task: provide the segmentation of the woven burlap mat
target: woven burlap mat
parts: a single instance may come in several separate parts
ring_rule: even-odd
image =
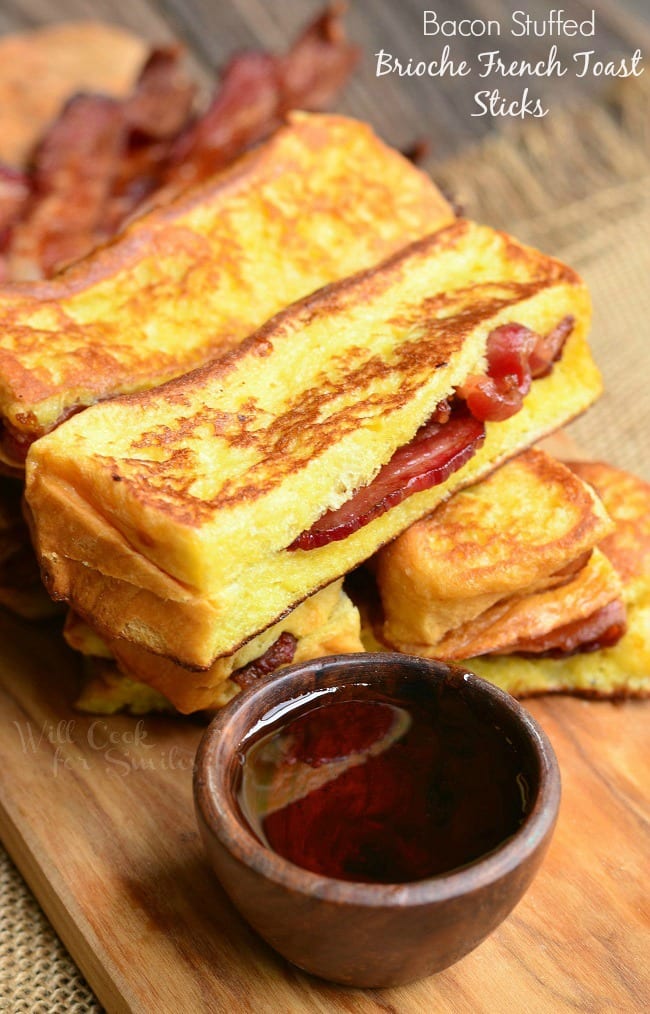
[[[589,455],[634,471],[650,481],[650,450],[646,439],[650,429],[650,232],[650,82],[640,78],[632,84],[626,82],[599,105],[588,104],[517,129],[513,127],[441,167],[432,167],[435,176],[458,200],[468,216],[508,230],[521,239],[559,257],[579,270],[589,284],[595,309],[590,343],[605,380],[605,395],[569,431]]]
[[[582,272],[591,287],[594,304],[592,346],[605,378],[606,393],[596,407],[571,427],[571,433],[588,452],[650,478],[650,454],[644,437],[650,430],[650,351],[646,321],[650,319],[650,89],[642,78],[623,88],[599,106],[587,105],[520,127],[514,127],[444,165],[431,167],[435,177],[459,199],[468,215],[513,232],[516,236],[568,261]],[[0,1011],[79,1014],[101,1010],[8,856],[0,848]]]

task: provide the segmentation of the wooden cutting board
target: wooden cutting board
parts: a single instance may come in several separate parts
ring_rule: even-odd
[[[480,1012],[643,1011],[650,1006],[649,810],[650,766],[650,702],[605,703],[563,698],[534,701],[528,706],[547,731],[558,754],[563,780],[563,800],[557,832],[540,873],[516,911],[481,947],[446,972],[403,988],[363,992],[330,985],[305,975],[274,954],[238,917],[206,864],[195,825],[191,794],[192,759],[203,728],[190,721],[167,718],[94,718],[75,714],[68,705],[74,693],[77,661],[62,642],[57,626],[35,627],[2,614],[0,618],[0,765],[0,833],[6,846],[97,995],[108,1010],[178,1014],[201,1012],[354,1012]]]

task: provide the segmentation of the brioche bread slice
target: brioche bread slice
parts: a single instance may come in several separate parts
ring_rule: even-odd
[[[236,162],[231,168],[172,204],[136,219],[122,236],[52,280],[8,285],[0,289],[0,456],[6,467],[21,470],[27,445],[78,409],[119,393],[142,390],[179,375],[232,348],[279,310],[323,285],[377,263],[406,244],[453,220],[453,212],[432,182],[402,156],[379,141],[368,126],[344,117],[295,113],[268,142]]]
[[[271,623],[305,597],[351,569],[463,485],[476,481],[508,458],[584,410],[600,392],[600,378],[585,341],[591,311],[587,291],[574,271],[501,233],[461,220],[414,244],[380,266],[322,290],[282,312],[225,358],[150,392],[95,405],[34,444],[28,457],[27,494],[36,545],[51,593],[67,600],[104,635],[122,638],[187,665],[205,669]],[[413,495],[344,539],[309,551],[288,549],[299,534],[366,484],[468,376],[484,371],[487,337],[496,326],[515,321],[544,335],[569,315],[575,324],[560,358],[548,375],[534,381],[520,412],[504,422],[487,423],[485,443],[464,466],[437,487]]]
[[[159,708],[162,704],[150,691],[163,695],[164,700],[183,713],[221,707],[240,691],[243,685],[240,674],[245,668],[257,664],[282,636],[291,635],[295,643],[277,667],[326,655],[362,651],[359,612],[344,591],[341,579],[315,593],[275,624],[245,644],[233,655],[220,658],[206,672],[194,672],[119,639],[105,640],[73,613],[68,613],[64,633],[69,644],[87,657],[104,660],[105,665],[93,667],[77,705],[83,710],[98,710],[103,713],[124,709],[140,711]],[[113,660],[113,672],[108,660]]]
[[[616,571],[622,584],[622,594],[627,614],[627,630],[616,644],[586,653],[579,652],[560,658],[540,658],[494,654],[469,659],[465,664],[480,675],[518,697],[550,693],[565,693],[598,698],[650,697],[650,483],[603,462],[570,462],[571,469],[597,491],[615,525],[615,530],[600,543],[600,548]]]
[[[381,641],[404,652],[451,659],[467,657],[466,643],[478,645],[481,637],[489,652],[516,640],[516,620],[510,619],[511,634],[505,634],[506,612],[516,602],[519,607],[519,623],[522,627],[521,600],[564,584],[586,563],[585,557],[615,527],[591,488],[570,470],[541,450],[531,449],[517,456],[483,481],[461,491],[378,552],[372,565],[382,605]],[[544,629],[542,599],[538,604],[537,613]]]

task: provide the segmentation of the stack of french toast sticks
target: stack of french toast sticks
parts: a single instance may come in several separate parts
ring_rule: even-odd
[[[587,343],[591,301],[574,270],[498,231],[457,217],[432,182],[361,123],[334,115],[293,113],[269,139],[211,179],[133,220],[117,238],[51,279],[6,285],[0,293],[1,458],[7,471],[26,474],[25,513],[45,584],[53,599],[68,603],[65,638],[90,660],[78,706],[94,711],[175,709],[186,714],[220,707],[242,688],[285,664],[334,652],[387,649],[460,661],[518,695],[558,690],[605,696],[650,694],[650,486],[601,463],[562,464],[531,446],[591,406],[602,386]]]

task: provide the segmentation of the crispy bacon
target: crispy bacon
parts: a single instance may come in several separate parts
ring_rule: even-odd
[[[472,415],[484,421],[503,421],[518,412],[533,380],[549,374],[553,364],[561,354],[564,345],[574,326],[574,318],[568,315],[547,335],[542,337],[523,325],[513,322],[502,325],[491,332],[487,344],[487,370],[485,374],[470,376],[457,391],[458,396],[465,400]]]
[[[458,395],[465,400],[471,413],[476,417],[485,421],[503,421],[517,412],[530,388],[532,378],[528,363],[538,338],[530,329],[515,323],[502,325],[490,333],[487,345],[487,370],[485,374],[470,376],[458,390]]]
[[[124,118],[129,129],[135,134],[151,139],[174,139],[185,126],[191,114],[198,86],[186,74],[182,64],[182,52],[180,46],[157,47],[151,52],[141,71],[133,93],[127,98],[123,105]]]
[[[359,490],[338,509],[328,511],[308,530],[304,532],[289,546],[290,550],[300,549],[308,550],[345,538],[415,493],[438,485],[466,463],[484,441],[485,427],[460,405],[456,405],[448,421],[444,423],[430,421],[421,428],[410,443],[398,449],[372,482]]]
[[[181,133],[172,146],[168,155],[164,179],[169,195],[211,175],[233,160],[238,154],[270,132],[277,123],[279,91],[276,63],[273,57],[261,52],[247,52],[231,58],[222,75],[220,87],[205,113]]]
[[[31,192],[31,183],[27,173],[0,164],[0,252],[5,248],[10,237],[11,227],[24,210]]]
[[[165,203],[187,187],[213,174],[273,131],[290,108],[319,109],[326,105],[348,77],[358,57],[358,50],[347,42],[342,25],[340,5],[332,5],[304,31],[285,55],[274,56],[261,52],[242,52],[227,64],[213,98],[201,116],[192,117],[196,88],[184,72],[178,47],[159,48],[152,51],[130,96],[120,101],[97,95],[79,95],[70,100],[35,149],[29,174],[8,177],[0,168],[0,276],[22,279],[49,276],[83,256],[117,232],[131,216],[154,202]]]
[[[120,103],[105,96],[77,95],[69,101],[34,153],[32,169],[33,195],[24,218],[14,229],[11,243],[10,262],[13,276],[21,279],[53,274],[60,266],[85,254],[101,237],[101,222],[122,144],[124,124]]]
[[[342,18],[346,8],[346,3],[335,2],[324,10],[302,33],[285,56],[277,58],[277,68],[280,87],[279,104],[279,113],[283,114],[294,107],[315,110],[325,107],[346,82],[360,57],[360,49],[347,41]]]
[[[189,121],[196,95],[196,86],[184,71],[180,47],[174,46],[154,49],[143,67],[133,93],[123,104],[126,132],[124,146],[102,222],[103,232],[109,236],[114,234],[161,185],[162,168],[168,156],[170,146]]]
[[[567,315],[546,336],[539,336],[530,358],[529,364],[532,377],[536,379],[546,376],[551,372],[553,364],[560,358],[565,344],[575,325],[575,318],[571,315]]]
[[[487,338],[487,374],[470,376],[459,389],[451,402],[446,399],[438,405],[428,422],[405,447],[399,448],[371,483],[357,491],[340,508],[328,511],[309,529],[301,533],[288,548],[308,550],[345,538],[416,492],[436,486],[465,464],[483,442],[485,435],[484,422],[505,420],[519,411],[533,380],[550,372],[574,326],[574,317],[566,316],[547,336],[540,336],[525,326],[514,322],[496,327]]]
[[[273,672],[280,666],[289,664],[293,660],[297,644],[297,638],[285,630],[260,658],[237,670],[232,674],[231,679],[243,689],[247,688],[257,682],[260,678]]]
[[[15,224],[20,218],[28,202],[31,191],[31,182],[29,176],[25,173],[7,166],[0,164],[0,282],[8,279],[10,274],[6,253],[11,243],[13,228]]]
[[[170,151],[165,178],[167,188],[178,189],[205,178],[221,168],[249,146],[269,135],[291,108],[322,109],[346,81],[358,59],[358,49],[347,42],[341,20],[342,6],[337,4],[328,8],[303,32],[286,55],[277,57],[259,52],[243,52],[231,58],[222,75],[221,85],[206,112],[181,134]]]
[[[591,652],[615,645],[626,631],[626,610],[622,600],[615,600],[587,617],[573,621],[537,638],[520,642],[509,649],[509,653],[525,654],[537,658],[543,657],[560,658],[580,652]]]

